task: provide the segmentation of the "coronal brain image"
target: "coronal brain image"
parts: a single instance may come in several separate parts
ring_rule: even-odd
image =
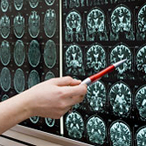
[[[111,104],[113,112],[116,116],[117,115],[121,117],[124,117],[128,115],[131,109],[132,101],[132,95],[129,87],[125,84],[121,82],[120,82],[118,83],[117,83],[111,87],[109,94],[110,102],[110,106]]]
[[[57,55],[56,49],[56,45],[54,41],[52,40],[48,40],[45,45],[44,50],[44,61],[45,63],[48,68],[53,68],[56,63]]]
[[[29,33],[32,38],[36,38],[39,34],[40,30],[40,17],[37,13],[36,11],[32,11],[30,16],[29,17],[28,24],[30,25],[28,26],[29,28],[28,27]]]
[[[84,70],[83,61],[83,55],[81,49],[78,45],[72,45],[66,50],[65,55],[66,71],[68,74],[77,75],[83,75],[85,74]]]
[[[17,93],[19,93],[23,91],[24,91],[25,87],[25,78],[24,73],[22,69],[18,68],[15,73],[14,76],[14,89],[15,89]]]
[[[116,121],[118,122],[113,123],[110,129],[110,136],[111,142],[113,146],[131,146],[132,140],[132,136],[129,126],[124,123],[120,121]]]
[[[137,91],[135,99],[137,109],[138,109],[140,116],[142,119],[142,120],[146,121],[146,85],[142,87]]]
[[[40,62],[41,54],[40,50],[40,46],[38,42],[36,40],[32,40],[29,46],[28,54],[28,58],[29,62],[32,67],[36,67]]]
[[[65,125],[69,136],[76,139],[81,139],[83,135],[84,129],[84,122],[81,115],[77,112],[73,112],[69,114],[68,114],[66,118]]]
[[[30,88],[35,85],[39,83],[40,83],[40,77],[37,71],[36,70],[32,70],[29,75],[28,80],[28,88]]]
[[[97,73],[98,72],[102,69],[105,68],[106,64],[106,55],[105,51],[102,46],[98,45],[94,45],[90,47],[87,52],[87,58],[86,56],[87,60],[87,67],[90,73],[91,71],[92,75],[93,73]]]
[[[6,92],[10,89],[11,85],[11,75],[10,70],[6,67],[5,67],[1,70],[0,77],[0,83],[2,90]]]
[[[5,65],[5,66],[9,64],[10,63],[11,55],[11,49],[10,45],[8,41],[4,40],[4,42],[3,40],[0,46],[0,59],[3,65]]]
[[[118,45],[111,51],[110,56],[110,60],[112,64],[113,64],[121,60],[126,59],[127,59],[126,62],[125,62],[118,67],[116,69],[120,75],[121,74],[122,74],[128,70],[130,70],[132,65],[132,54],[130,50],[127,46],[123,45]]]
[[[104,144],[106,137],[106,131],[107,131],[104,121],[100,118],[96,116],[92,116],[94,117],[90,117],[86,125],[86,128],[89,141],[93,143],[101,145]]]
[[[6,12],[7,11],[9,7],[9,3],[8,0],[1,0],[1,8],[2,12]]]
[[[56,31],[57,27],[57,20],[56,13],[54,9],[48,9],[46,12],[44,19],[44,30],[47,37],[52,38],[54,35]]]
[[[55,0],[45,0],[46,4],[50,6],[54,4]]]
[[[45,121],[48,127],[53,127],[55,124],[55,119],[47,118],[45,118]]]
[[[125,33],[126,39],[130,40],[134,40],[135,39],[132,30],[133,32],[132,23],[132,15],[130,11],[126,6],[122,5],[119,6],[112,12],[111,17],[111,24],[112,32],[114,33],[111,39],[113,40],[117,40],[118,38],[118,33],[123,32],[121,33]]]
[[[98,39],[99,40],[107,40],[106,30],[105,23],[105,16],[103,12],[99,9],[97,8],[93,8],[95,9],[91,10],[87,16],[87,28],[86,32],[87,30],[86,34],[87,32],[86,39],[89,41],[93,41]]]
[[[13,21],[13,29],[14,33],[17,38],[22,38],[25,32],[25,19],[20,13],[16,16],[15,17]]]
[[[32,8],[36,8],[38,6],[39,2],[39,0],[29,0],[30,7]]]
[[[37,116],[33,116],[35,117],[31,117],[29,118],[30,120],[33,124],[37,124],[39,121],[39,117]]]
[[[3,39],[4,38],[5,39],[9,36],[10,32],[10,18],[7,16],[5,15],[1,17],[0,22],[0,31],[1,29],[0,33]]]
[[[102,111],[103,113],[106,102],[106,90],[104,84],[99,81],[96,82],[90,86],[89,85],[87,93],[86,95],[87,101],[89,105],[91,110],[94,111]]]
[[[22,66],[25,60],[25,50],[23,41],[19,40],[17,40],[14,47],[14,60],[17,66]]]
[[[146,74],[146,55],[145,57],[146,51],[146,46],[145,46],[141,48],[136,55],[136,61],[137,69],[140,71],[144,71]]]
[[[146,144],[146,138],[145,140],[146,134],[146,127],[142,127],[144,128],[140,128],[137,132],[136,137],[136,145],[139,146],[145,146]]]
[[[23,0],[14,0],[14,5],[15,9],[19,11],[20,10],[22,9],[23,5]]]
[[[4,101],[10,98],[9,97],[7,94],[4,94],[1,99],[1,101]]]

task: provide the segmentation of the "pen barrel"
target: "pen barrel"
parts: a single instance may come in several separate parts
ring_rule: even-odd
[[[91,83],[92,82],[94,82],[98,80],[103,76],[108,73],[109,73],[115,69],[115,66],[114,65],[110,65],[110,66],[106,68],[94,75],[90,76]]]

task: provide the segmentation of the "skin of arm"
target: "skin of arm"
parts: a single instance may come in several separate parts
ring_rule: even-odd
[[[80,85],[81,81],[79,80],[72,79],[71,77],[63,77],[61,78],[54,78],[43,82],[38,84],[27,90],[19,94],[18,94],[11,98],[7,100],[0,103],[0,134],[1,134],[10,128],[30,117],[35,116],[48,117],[54,119],[58,119],[62,116],[74,105],[83,101],[84,95],[86,94],[87,90],[87,86],[85,85]]]

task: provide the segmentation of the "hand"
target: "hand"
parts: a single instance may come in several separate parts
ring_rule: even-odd
[[[83,101],[84,95],[86,94],[87,90],[87,86],[85,85],[78,85],[82,82],[74,79],[70,77],[63,77],[61,78],[54,78],[41,83],[33,87],[27,91],[31,96],[27,96],[27,98],[29,98],[31,105],[30,104],[31,114],[33,116],[38,116],[47,117],[55,119],[58,119],[63,115],[74,105]]]

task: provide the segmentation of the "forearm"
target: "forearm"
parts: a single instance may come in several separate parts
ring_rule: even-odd
[[[1,134],[10,128],[14,126],[24,120],[31,116],[30,109],[28,108],[30,108],[29,104],[30,104],[28,99],[29,99],[27,92],[23,92],[23,93],[17,95],[5,101],[0,103],[0,134]]]

